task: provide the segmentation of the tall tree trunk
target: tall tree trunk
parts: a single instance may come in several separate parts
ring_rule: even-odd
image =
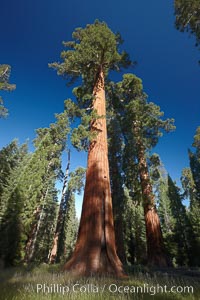
[[[146,230],[147,246],[147,250],[148,264],[156,266],[160,266],[164,267],[168,265],[167,258],[165,254],[163,241],[160,223],[159,217],[156,209],[154,196],[153,193],[148,170],[144,147],[138,141],[138,150],[139,168],[139,172],[141,183],[143,199],[144,214],[145,220]]]
[[[116,253],[115,238],[113,221],[112,204],[110,186],[107,139],[105,94],[104,81],[104,75],[102,69],[99,73],[93,92],[94,97],[93,108],[101,118],[98,118],[91,123],[91,132],[97,132],[97,135],[91,143],[89,148],[87,165],[86,180],[80,225],[75,249],[70,260],[64,265],[64,270],[70,271],[75,275],[107,274],[112,274],[120,277],[124,275],[123,271],[122,264]]]
[[[69,174],[70,162],[70,150],[68,153],[68,161],[65,175],[63,185],[61,200],[59,208],[58,218],[57,219],[56,228],[54,234],[53,240],[52,247],[49,254],[48,261],[50,264],[55,263],[57,255],[58,250],[58,246],[60,235],[62,228],[64,220],[64,216],[66,213],[66,198],[67,182]]]

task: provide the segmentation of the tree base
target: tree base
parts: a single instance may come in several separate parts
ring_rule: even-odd
[[[119,278],[128,278],[128,276],[124,273],[122,265],[120,261],[118,261],[117,265],[115,262],[113,265],[108,257],[107,253],[101,253],[100,260],[99,262],[89,260],[89,254],[86,254],[82,256],[77,259],[77,256],[72,256],[72,258],[64,265],[62,270],[65,272],[69,272],[73,277],[105,277],[105,276]]]

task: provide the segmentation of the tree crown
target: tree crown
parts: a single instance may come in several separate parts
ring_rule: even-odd
[[[93,86],[101,69],[106,76],[109,70],[120,70],[121,67],[125,67],[131,64],[128,56],[126,52],[119,52],[119,46],[122,42],[121,38],[119,34],[115,34],[110,30],[105,22],[101,22],[97,19],[93,24],[89,24],[84,28],[76,28],[72,35],[73,41],[63,42],[64,46],[69,48],[61,53],[62,63],[53,63],[49,65],[56,69],[59,75],[64,75],[69,79],[69,83],[71,83],[80,76],[82,76],[83,83],[89,83],[89,87]]]

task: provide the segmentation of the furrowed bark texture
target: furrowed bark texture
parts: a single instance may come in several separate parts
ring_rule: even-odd
[[[95,131],[98,133],[96,138],[91,142],[88,154],[88,159],[84,194],[82,212],[78,236],[75,248],[71,258],[64,266],[64,270],[69,271],[76,275],[88,276],[94,274],[110,274],[121,277],[124,276],[122,264],[116,253],[115,238],[113,220],[112,205],[110,185],[108,158],[107,136],[106,119],[105,93],[104,84],[104,75],[101,70],[97,79],[93,92],[94,97],[93,108],[101,118],[99,118],[91,123],[91,131]]]
[[[143,202],[145,222],[146,228],[147,246],[147,250],[148,264],[151,265],[163,267],[167,266],[168,264],[167,258],[165,254],[163,241],[160,223],[159,217],[156,209],[154,196],[152,191],[152,187],[149,176],[147,164],[145,156],[145,152],[142,146],[140,145],[138,153],[139,161],[140,178],[141,182],[143,198]]]

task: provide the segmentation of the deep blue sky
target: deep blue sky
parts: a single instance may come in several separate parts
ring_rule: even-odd
[[[87,23],[91,23],[96,19],[104,20],[114,32],[120,32],[124,40],[123,47],[138,64],[132,71],[138,76],[142,78],[145,92],[149,95],[149,99],[162,107],[166,117],[175,117],[176,131],[162,137],[156,150],[159,154],[166,168],[174,179],[179,179],[182,168],[188,165],[187,149],[191,146],[196,127],[200,125],[200,105],[199,101],[200,89],[199,79],[200,69],[198,65],[199,53],[194,45],[195,41],[186,34],[178,32],[174,27],[173,1],[148,0],[129,0],[119,1],[109,0],[95,1],[89,0],[81,1],[75,0],[71,1],[63,0],[36,0],[32,1],[22,0],[0,0],[0,26],[1,30],[0,45],[0,63],[6,63],[12,66],[11,82],[16,83],[17,88],[14,92],[4,94],[5,103],[11,113],[7,119],[0,119],[0,148],[6,145],[14,138],[19,138],[20,143],[24,142],[28,137],[31,141],[34,137],[34,130],[39,127],[44,127],[54,120],[54,113],[63,111],[63,100],[71,96],[71,89],[66,87],[64,80],[56,75],[56,72],[48,68],[48,63],[58,60],[62,48],[62,41],[70,40],[75,27],[84,27]],[[74,158],[79,165],[83,159],[81,153],[78,157],[76,154]],[[117,76],[121,81],[121,74]]]

